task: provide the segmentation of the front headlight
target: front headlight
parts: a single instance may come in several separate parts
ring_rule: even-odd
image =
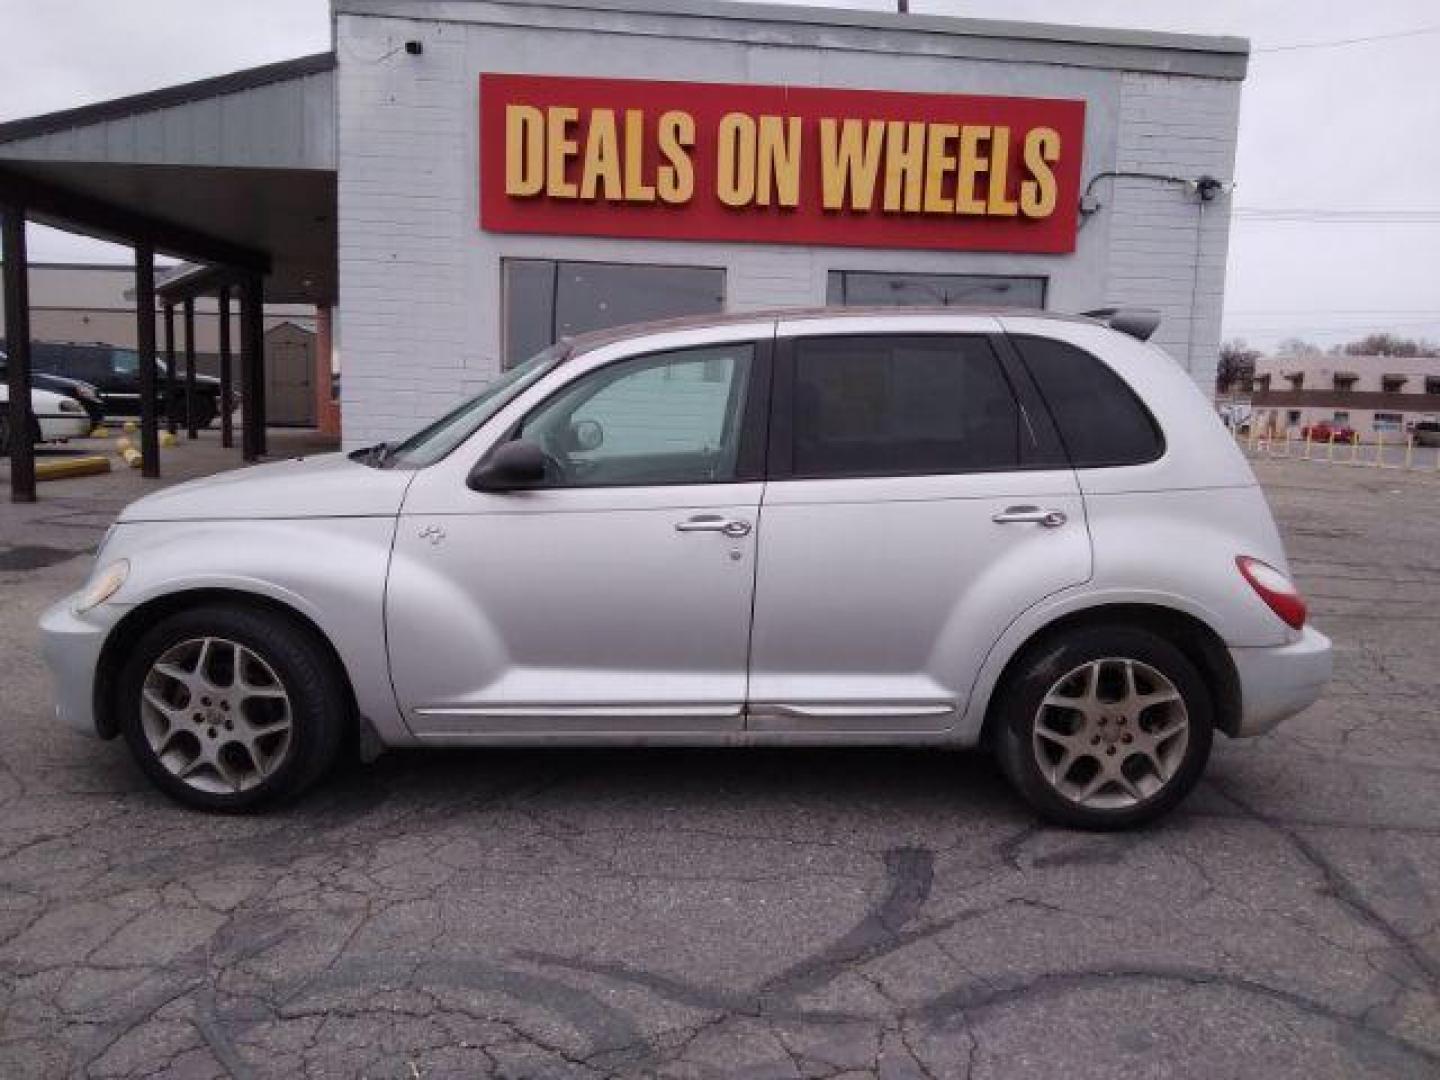
[[[76,597],[74,609],[77,614],[82,614],[103,603],[114,595],[122,586],[128,577],[129,563],[127,559],[119,559],[97,572]]]

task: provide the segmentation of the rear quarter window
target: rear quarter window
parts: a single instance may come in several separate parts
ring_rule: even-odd
[[[1164,439],[1158,424],[1140,398],[1117,374],[1095,356],[1068,343],[1047,338],[1018,335],[1011,339],[1049,408],[1072,464],[1077,468],[1107,467],[1144,464],[1158,459],[1164,451]]]

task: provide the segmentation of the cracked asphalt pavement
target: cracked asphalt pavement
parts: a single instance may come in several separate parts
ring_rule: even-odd
[[[1218,739],[1208,778],[1177,814],[1143,833],[1092,836],[1038,826],[982,755],[935,752],[547,751],[389,753],[371,766],[350,768],[300,804],[262,818],[222,818],[183,811],[150,790],[119,744],[91,741],[54,724],[34,624],[41,608],[84,578],[87,550],[138,481],[126,475],[45,487],[38,505],[0,509],[0,1077],[871,1077],[892,1080],[963,1077],[1434,1077],[1440,1074],[1440,764],[1437,649],[1440,644],[1440,477],[1297,462],[1258,463],[1318,624],[1337,641],[1337,680],[1322,703],[1269,736],[1244,744]]]

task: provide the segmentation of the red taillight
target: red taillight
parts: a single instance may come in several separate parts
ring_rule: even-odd
[[[1236,557],[1236,564],[1241,574],[1261,598],[1280,619],[1293,628],[1298,630],[1304,626],[1307,615],[1306,603],[1295,586],[1285,574],[1259,559],[1243,555]]]

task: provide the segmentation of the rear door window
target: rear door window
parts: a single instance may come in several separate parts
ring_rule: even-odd
[[[852,477],[909,474],[934,474],[1015,469],[1022,461],[1022,435],[1028,428],[992,344],[981,335],[857,335],[796,339],[794,346],[792,429],[792,472],[795,477]]]
[[[1019,335],[1011,338],[1049,408],[1074,467],[1081,468],[1134,465],[1154,461],[1165,451],[1161,431],[1142,401],[1119,376],[1095,356],[1068,343],[1047,338]]]

